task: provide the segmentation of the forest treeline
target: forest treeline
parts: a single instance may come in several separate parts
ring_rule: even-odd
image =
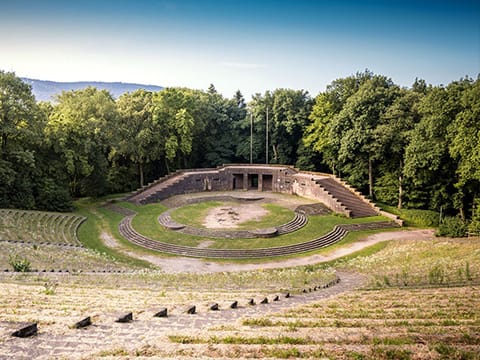
[[[206,91],[183,88],[167,88],[158,92],[139,90],[114,99],[109,92],[91,87],[82,90],[63,92],[52,102],[36,102],[30,87],[13,73],[0,71],[0,206],[30,209],[65,210],[71,208],[72,198],[130,191],[169,172],[182,168],[214,167],[226,163],[249,163],[251,134],[253,163],[266,163],[267,112],[268,116],[268,163],[293,164],[301,169],[334,173],[376,201],[405,208],[429,209],[469,218],[480,197],[480,80],[467,77],[443,86],[433,86],[418,78],[410,88],[399,87],[387,77],[367,71],[336,80],[314,98],[304,90],[281,89],[254,95],[248,105],[239,90],[230,100],[218,93],[213,85]]]

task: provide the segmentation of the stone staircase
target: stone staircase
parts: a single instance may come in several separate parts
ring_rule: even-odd
[[[359,217],[366,217],[379,215],[378,214],[379,209],[374,208],[373,206],[368,203],[366,199],[363,199],[358,195],[348,189],[343,185],[334,179],[332,178],[323,178],[319,179],[315,179],[315,183],[321,187],[350,211],[350,216],[354,218]]]
[[[308,221],[308,218],[303,211],[297,211],[296,210],[294,219],[287,223],[279,226],[277,228],[277,234],[280,235],[291,233],[298,230],[306,225]]]
[[[167,198],[172,195],[168,190],[168,189],[173,187],[183,181],[186,177],[188,176],[182,173],[174,173],[164,177],[145,187],[138,190],[129,197],[128,196],[128,200],[134,203],[139,204],[144,204],[162,200]]]

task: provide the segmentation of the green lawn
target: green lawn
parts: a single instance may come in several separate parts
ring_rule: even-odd
[[[167,210],[162,204],[152,204],[140,206],[122,202],[118,205],[127,207],[137,212],[137,215],[133,218],[132,223],[134,229],[143,235],[155,240],[187,246],[197,246],[205,241],[212,241],[210,248],[233,249],[246,249],[274,247],[294,244],[312,240],[327,233],[332,230],[335,225],[342,224],[361,223],[386,220],[379,216],[374,217],[350,219],[335,215],[315,216],[309,217],[309,221],[305,227],[293,233],[271,238],[239,239],[220,239],[206,238],[182,234],[175,231],[165,229],[158,223],[158,215]],[[280,207],[274,206],[275,210]]]
[[[83,199],[76,201],[75,205],[77,209],[77,213],[83,215],[88,219],[80,225],[77,233],[79,240],[87,247],[114,258],[118,261],[134,268],[150,268],[151,264],[135,258],[127,256],[105,245],[102,240],[101,236],[103,231],[113,234],[116,239],[129,246],[135,246],[121,237],[118,231],[118,225],[123,217],[122,215],[109,211],[102,207],[98,201],[89,199]]]

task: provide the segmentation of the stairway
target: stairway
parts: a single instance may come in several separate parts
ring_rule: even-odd
[[[351,210],[351,217],[365,217],[374,216],[378,215],[377,211],[370,205],[337,181],[331,178],[323,178],[319,179],[316,179],[315,182],[317,184],[330,194],[335,198],[349,210]]]
[[[173,195],[167,190],[173,187],[182,181],[186,178],[186,174],[177,174],[174,176],[167,176],[159,180],[155,183],[151,185],[144,190],[138,191],[128,198],[128,200],[137,204],[145,204],[154,202],[162,200],[167,198]]]

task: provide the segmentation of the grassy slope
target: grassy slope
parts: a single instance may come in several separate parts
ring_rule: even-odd
[[[97,201],[93,202],[87,198],[76,202],[77,212],[87,218],[78,229],[78,239],[87,247],[109,256],[124,264],[128,265],[134,268],[148,268],[152,265],[146,262],[126,255],[107,246],[101,241],[102,231],[113,234],[117,240],[122,238],[118,233],[118,224],[123,216],[104,209],[99,207]]]

